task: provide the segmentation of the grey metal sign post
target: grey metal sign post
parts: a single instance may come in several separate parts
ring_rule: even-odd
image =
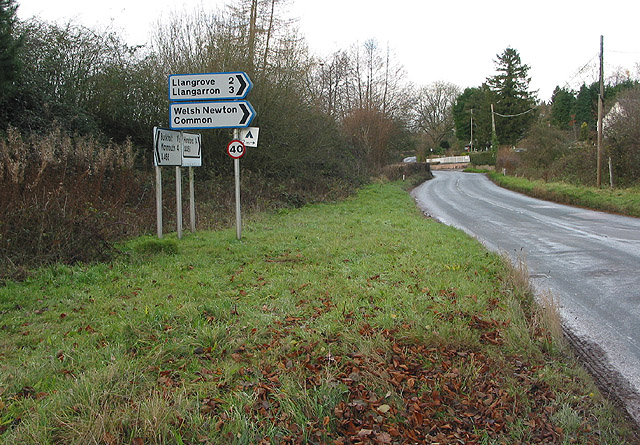
[[[236,210],[236,236],[239,241],[241,238],[242,231],[241,227],[242,223],[241,217],[240,190],[240,158],[246,153],[246,148],[243,142],[237,139],[238,137],[238,130],[234,129],[234,139],[227,145],[227,152],[234,160],[235,186]]]
[[[159,238],[162,238],[162,191],[161,166],[176,166],[176,190],[178,191],[179,172],[182,161],[182,155],[181,151],[182,138],[180,132],[154,127],[154,162],[156,170],[156,198],[157,220],[157,233]],[[180,200],[177,204],[178,210],[178,237],[181,238],[181,195],[176,196]]]
[[[181,74],[169,75],[169,98],[171,102],[169,108],[169,121],[171,130],[234,128],[234,139],[227,147],[227,152],[234,160],[236,207],[236,228],[237,240],[241,239],[240,177],[240,167],[239,160],[244,154],[246,150],[245,144],[239,138],[238,128],[248,128],[256,114],[250,103],[244,99],[252,88],[253,84],[245,72],[223,72],[219,73]],[[257,128],[255,134],[251,138],[257,145]]]
[[[189,189],[190,211],[190,229],[193,234],[196,230],[195,221],[195,202],[194,179],[194,172],[193,167],[198,167],[202,165],[201,150],[201,135],[183,132],[182,143],[183,143],[182,158],[182,166],[189,168]]]
[[[192,166],[201,166],[201,135],[165,129],[154,127],[154,161],[156,172],[156,195],[157,229],[158,238],[163,238],[162,227],[162,185],[161,166],[176,166],[176,197],[177,231],[178,239],[182,238],[183,226],[182,203],[182,175],[181,166],[189,166],[191,231],[195,233],[195,202]]]

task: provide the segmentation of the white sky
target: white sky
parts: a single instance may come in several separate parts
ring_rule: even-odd
[[[556,85],[578,88],[582,82],[590,83],[596,80],[600,35],[604,35],[605,61],[605,76],[609,75],[619,67],[627,68],[633,75],[639,76],[636,64],[640,64],[640,39],[637,34],[640,3],[636,0],[610,0],[606,2],[551,0],[526,1],[520,0],[396,0],[392,2],[380,0],[290,0],[288,16],[298,19],[298,27],[315,55],[326,56],[335,51],[374,38],[383,49],[388,44],[399,63],[405,67],[409,80],[418,85],[425,85],[438,80],[448,81],[461,87],[478,86],[495,72],[494,58],[509,45],[519,51],[523,62],[530,66],[531,88],[539,91],[539,99],[549,100]],[[123,36],[130,45],[147,43],[150,29],[161,17],[167,18],[175,11],[190,12],[199,7],[213,10],[230,2],[225,0],[52,0],[17,0],[19,18],[24,19],[36,16],[48,21],[74,21],[89,27],[111,25],[123,30]],[[585,73],[575,76],[589,61],[595,69],[587,69]]]

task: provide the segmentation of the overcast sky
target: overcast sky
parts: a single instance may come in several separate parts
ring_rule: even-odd
[[[538,98],[548,101],[556,85],[578,88],[582,82],[590,83],[596,80],[600,35],[604,35],[605,61],[605,76],[610,75],[621,66],[637,77],[640,60],[640,39],[637,34],[640,12],[640,2],[636,0],[583,1],[541,0],[534,2],[518,0],[467,1],[445,0],[398,0],[392,1],[360,0],[289,0],[288,16],[295,19],[313,54],[323,56],[373,38],[384,48],[388,44],[399,63],[405,67],[409,80],[418,85],[425,85],[440,80],[451,82],[461,87],[478,86],[489,76],[495,74],[495,56],[509,46],[518,50],[524,63],[530,65],[531,89],[539,91]],[[177,11],[192,11],[200,6],[210,11],[229,4],[229,0],[105,0],[97,2],[90,0],[17,0],[19,18],[24,19],[36,16],[48,21],[74,21],[90,27],[112,25],[119,29],[129,44],[145,44],[151,28],[162,16],[165,20]]]

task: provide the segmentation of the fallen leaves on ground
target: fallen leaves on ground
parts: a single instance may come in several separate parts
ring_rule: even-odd
[[[397,331],[377,328],[364,323],[358,329],[362,336],[382,336],[388,344],[369,354],[358,352],[340,355],[319,351],[317,342],[299,342],[277,365],[265,364],[260,369],[244,368],[239,372],[244,378],[235,391],[251,391],[253,403],[244,407],[244,414],[265,431],[275,428],[290,433],[271,437],[261,437],[262,443],[324,443],[344,444],[473,443],[488,439],[502,441],[509,439],[511,427],[519,421],[528,430],[526,437],[537,443],[557,443],[562,441],[562,430],[554,425],[551,418],[555,410],[555,396],[547,384],[538,378],[539,366],[528,364],[518,357],[510,357],[506,363],[494,363],[482,352],[462,348],[432,347],[396,337]],[[336,401],[330,415],[309,418],[306,424],[300,424],[284,405],[285,393],[281,380],[287,375],[303,376],[300,385],[310,392],[325,385],[343,388],[343,397]],[[226,401],[214,397],[203,400],[200,413],[217,417],[219,429],[229,419]],[[272,330],[275,340],[258,347],[267,351],[288,335],[299,317],[286,317],[279,327],[285,331]],[[492,339],[499,339],[500,323],[473,317],[472,323]],[[525,395],[526,401],[514,396],[513,384]],[[508,384],[505,379],[506,374],[511,380]],[[331,341],[340,341],[339,335]],[[497,345],[500,341],[489,341]]]

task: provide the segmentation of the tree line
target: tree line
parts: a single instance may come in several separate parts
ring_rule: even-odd
[[[298,205],[351,190],[405,156],[417,155],[418,160],[446,152],[457,154],[470,149],[504,149],[497,163],[516,173],[588,183],[593,159],[594,86],[584,86],[578,92],[557,88],[550,104],[541,103],[529,88],[529,66],[523,63],[517,50],[509,47],[495,57],[496,71],[481,86],[462,89],[444,80],[420,87],[412,84],[388,45],[369,39],[321,57],[311,53],[297,27],[286,15],[286,0],[238,0],[221,11],[197,10],[179,13],[156,25],[147,46],[130,46],[114,29],[92,29],[76,23],[49,23],[38,18],[18,21],[16,0],[0,0],[0,215],[0,258],[24,258],[25,243],[34,242],[33,256],[67,244],[69,262],[88,257],[71,244],[70,231],[76,233],[75,239],[107,241],[147,230],[152,207],[150,172],[152,164],[152,127],[168,127],[167,79],[169,74],[236,71],[246,71],[255,85],[248,98],[258,113],[252,125],[260,126],[260,146],[243,158],[244,182],[253,186],[245,199],[265,200],[276,205]],[[638,110],[633,106],[637,81],[609,84],[607,95],[629,93],[620,116],[611,121],[607,150],[620,185],[637,183],[640,173],[629,166],[638,164],[638,134],[629,126]],[[197,172],[208,200],[207,210],[223,208],[228,200],[222,185],[233,167],[224,149],[232,136],[229,130],[204,130],[203,135],[203,165]],[[115,182],[122,193],[135,191],[136,196],[113,196]],[[517,156],[511,148],[517,144],[528,149]],[[113,157],[118,153],[126,153],[124,164]],[[77,234],[84,227],[92,227],[91,233]],[[42,212],[50,214],[45,224]]]
[[[157,24],[147,46],[131,46],[113,29],[92,29],[76,23],[49,23],[36,18],[20,22],[16,17],[17,3],[13,0],[0,0],[0,261],[3,266],[30,264],[37,260],[71,262],[103,259],[112,240],[150,231],[153,222],[152,165],[152,128],[168,126],[167,78],[169,74],[235,71],[245,71],[255,84],[248,98],[258,113],[252,124],[261,128],[259,146],[243,158],[243,208],[261,209],[285,205],[294,206],[347,194],[388,163],[401,160],[404,152],[412,150],[411,130],[402,112],[411,88],[390,50],[370,40],[325,58],[313,56],[295,26],[286,17],[284,0],[239,0],[223,11],[196,10],[177,14]],[[203,166],[197,170],[199,193],[199,227],[219,227],[229,211],[228,185],[232,163],[224,150],[232,135],[229,130],[203,130]],[[175,204],[165,198],[169,222]]]
[[[12,0],[2,0],[3,30],[2,52],[7,61],[3,65],[0,129],[13,127],[25,134],[45,133],[59,127],[72,136],[89,136],[119,142],[130,139],[138,151],[138,166],[149,166],[153,126],[168,127],[167,75],[181,73],[246,71],[255,86],[248,98],[258,113],[253,125],[261,127],[261,147],[243,161],[245,168],[274,176],[326,175],[342,177],[363,177],[399,157],[397,150],[406,150],[410,135],[406,115],[410,84],[388,48],[382,48],[372,39],[323,59],[312,55],[302,37],[285,14],[284,0],[239,0],[223,11],[208,11],[203,8],[172,15],[167,21],[158,23],[148,45],[139,48],[126,44],[118,33],[112,29],[96,30],[71,22],[64,24],[48,23],[37,18],[21,22],[15,18],[16,3]],[[208,174],[216,174],[228,168],[224,151],[229,135],[225,130],[203,131],[203,157]]]
[[[599,82],[595,81],[589,85],[583,84],[577,91],[564,87],[556,87],[549,103],[538,100],[536,91],[530,91],[529,65],[523,63],[517,50],[509,47],[495,58],[496,73],[479,86],[467,88],[454,99],[451,108],[453,122],[452,129],[460,141],[468,141],[467,149],[492,151],[491,157],[475,155],[484,161],[490,159],[511,174],[520,174],[536,179],[564,181],[586,185],[596,185],[596,139],[599,87]],[[611,177],[611,185],[631,186],[640,182],[640,139],[637,132],[638,108],[636,104],[640,98],[640,72],[634,78],[629,71],[618,73],[605,81],[604,96],[605,103],[604,148],[605,156],[612,161],[607,162],[605,176]]]
[[[114,29],[94,30],[72,22],[63,25],[44,22],[36,18],[23,22],[16,20],[16,0],[1,0],[0,37],[2,86],[0,128],[14,127],[25,133],[43,133],[59,127],[72,135],[99,137],[118,142],[130,139],[138,150],[139,166],[150,166],[151,127],[168,125],[166,85],[168,74],[227,71],[246,71],[256,85],[249,99],[259,114],[253,124],[262,127],[261,148],[245,160],[246,168],[275,176],[301,175],[305,170],[346,177],[364,176],[417,150],[420,158],[435,151],[477,149],[518,144],[541,118],[560,130],[571,131],[578,140],[595,129],[596,84],[582,86],[578,92],[556,87],[549,107],[539,101],[535,91],[530,91],[529,65],[523,63],[517,50],[509,47],[495,57],[496,72],[481,85],[463,90],[443,80],[423,87],[412,85],[391,51],[371,38],[322,58],[312,54],[292,20],[286,18],[286,0],[238,0],[223,11],[209,11],[203,8],[171,15],[167,21],[158,23],[148,45],[141,47],[128,46]],[[213,174],[228,168],[223,149],[230,135],[218,130],[204,132],[205,168]],[[606,97],[612,97],[637,83],[628,78],[607,86]]]

